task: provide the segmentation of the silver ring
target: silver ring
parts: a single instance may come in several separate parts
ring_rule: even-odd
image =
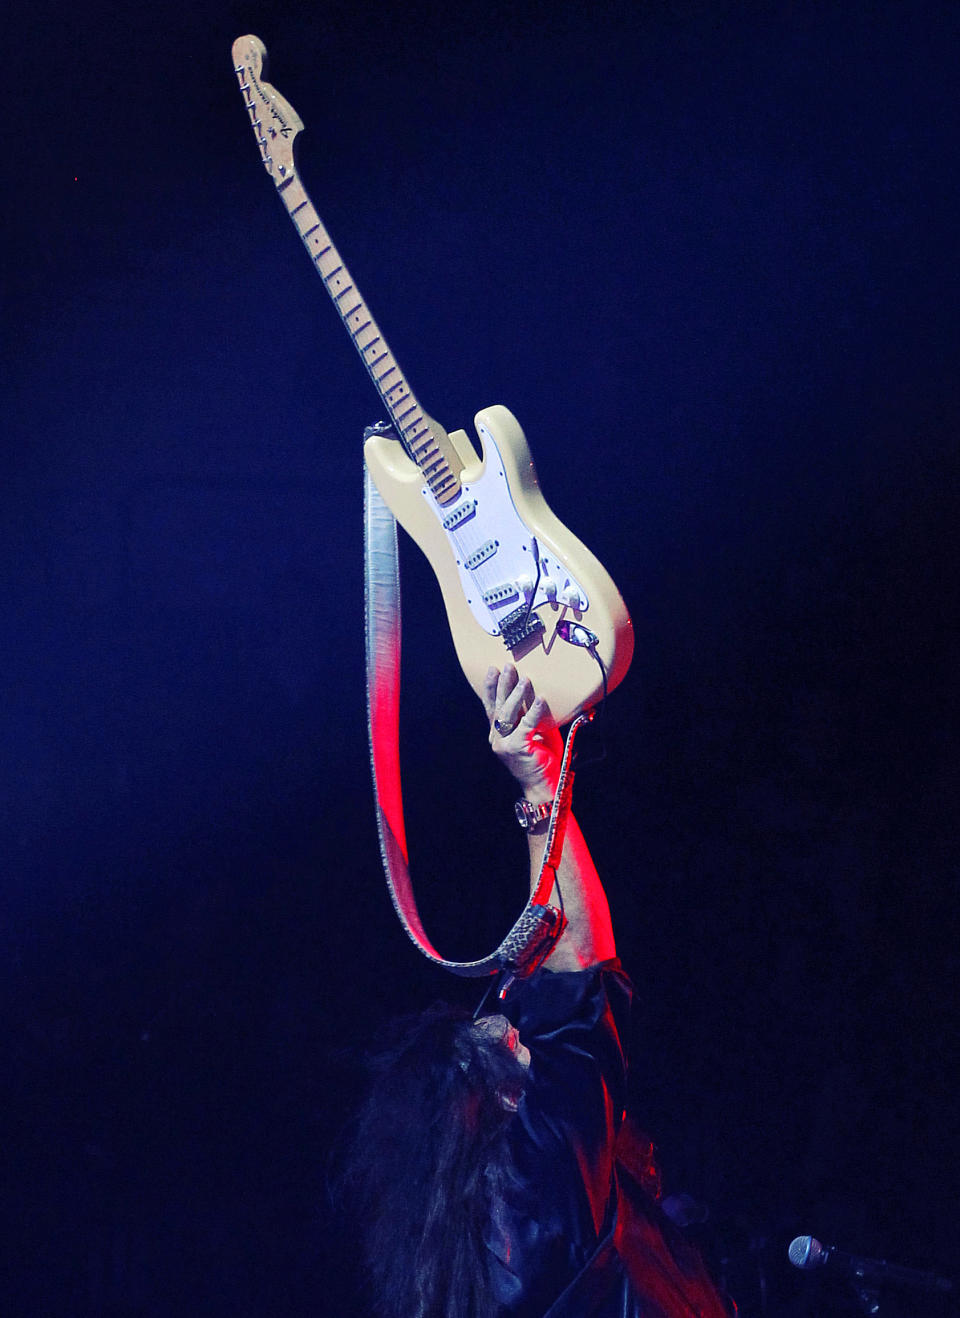
[[[504,737],[508,736],[515,730],[518,725],[517,723],[502,723],[498,718],[494,722],[494,729],[500,736]]]

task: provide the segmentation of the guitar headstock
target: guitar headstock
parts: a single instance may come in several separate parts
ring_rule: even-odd
[[[265,167],[277,187],[294,175],[294,141],[304,124],[290,105],[263,76],[266,70],[267,52],[263,42],[253,34],[237,38],[232,47],[233,64]]]

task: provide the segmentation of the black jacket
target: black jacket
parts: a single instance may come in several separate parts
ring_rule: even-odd
[[[630,1130],[624,1124],[627,1067],[622,1040],[627,1039],[632,986],[616,961],[581,972],[540,972],[510,988],[503,1008],[532,1054],[526,1086],[510,1135],[515,1174],[489,1224],[486,1240],[501,1318],[723,1318],[728,1314],[694,1251],[678,1234],[645,1189],[641,1175],[627,1154]]]

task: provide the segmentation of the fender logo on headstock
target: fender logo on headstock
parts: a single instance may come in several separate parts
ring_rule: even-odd
[[[279,133],[286,141],[291,134],[296,132],[296,128],[292,125],[288,124],[272,99],[264,90],[252,69],[248,67],[247,74],[257,95],[269,111],[272,119],[279,122],[280,128],[269,126],[268,131],[273,138]]]

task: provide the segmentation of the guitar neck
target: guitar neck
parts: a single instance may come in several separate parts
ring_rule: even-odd
[[[321,279],[384,404],[395,431],[439,504],[449,503],[460,493],[460,464],[444,430],[423,411],[299,178],[292,159],[292,140],[303,124],[270,84],[261,78],[263,47],[243,44],[257,40],[249,37],[234,44],[235,69],[265,165]],[[273,156],[277,143],[286,156],[286,164]]]

